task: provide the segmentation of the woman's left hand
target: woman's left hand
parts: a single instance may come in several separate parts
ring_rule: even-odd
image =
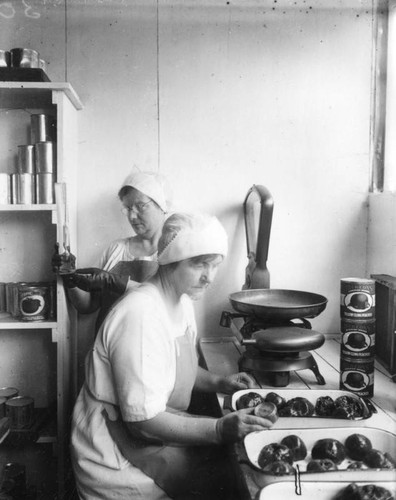
[[[254,388],[258,388],[258,385],[252,376],[244,372],[239,372],[241,373],[234,374],[224,377],[221,383],[220,392],[227,394],[231,394],[239,390]]]

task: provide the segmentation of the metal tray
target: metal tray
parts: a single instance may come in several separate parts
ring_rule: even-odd
[[[337,471],[317,472],[312,473],[306,471],[307,464],[311,458],[311,450],[318,439],[331,438],[344,443],[347,437],[356,433],[361,434],[369,438],[374,448],[389,453],[396,460],[396,435],[387,431],[368,427],[341,427],[339,428],[283,429],[276,430],[272,429],[250,433],[244,439],[244,444],[249,463],[256,470],[261,472],[260,477],[269,477],[278,481],[295,481],[295,475],[276,476],[263,471],[258,464],[258,457],[263,447],[272,443],[280,443],[283,438],[291,434],[296,435],[305,443],[308,453],[306,459],[292,463],[294,468],[299,471],[299,476],[301,481],[363,481],[367,480],[368,469],[370,478],[380,480],[394,480],[396,476],[396,470],[372,469],[366,467],[360,470],[347,470],[348,465],[355,461],[347,458],[339,465]],[[262,485],[267,484],[263,478]]]
[[[273,388],[271,389],[247,389],[238,391],[233,394],[230,402],[225,402],[225,406],[234,411],[237,409],[236,404],[237,400],[244,394],[251,392],[257,393],[258,394],[265,398],[268,393],[273,392],[277,393],[286,400],[289,400],[296,397],[304,397],[315,406],[316,402],[319,397],[328,396],[334,400],[341,396],[347,396],[359,401],[363,407],[363,416],[352,419],[347,419],[339,417],[323,416],[316,415],[315,413],[309,417],[280,417],[275,427],[279,427],[279,421],[285,422],[286,427],[288,427],[287,422],[291,419],[294,421],[304,419],[304,424],[308,418],[309,419],[315,418],[320,419],[333,420],[356,421],[369,418],[372,414],[377,412],[373,404],[369,399],[360,397],[348,391],[336,390],[314,390],[306,389],[298,390]]]
[[[317,483],[309,482],[305,482],[301,483],[301,495],[297,494],[295,490],[295,486],[289,483],[273,483],[264,487],[260,492],[258,500],[282,500],[295,498],[296,500],[301,497],[304,500],[334,500],[338,494],[348,486],[353,481],[338,481],[330,482],[326,481]],[[396,499],[396,481],[360,481],[356,483],[358,486],[362,486],[370,484],[375,484],[383,487],[390,491]]]

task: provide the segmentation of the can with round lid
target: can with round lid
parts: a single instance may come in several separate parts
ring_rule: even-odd
[[[13,175],[17,176],[16,177],[16,204],[35,204],[35,179],[34,174],[28,173],[18,173]]]
[[[54,178],[52,173],[37,173],[36,176],[36,202],[39,204],[54,204]]]
[[[34,420],[34,401],[32,397],[26,396],[19,396],[12,398],[8,399],[5,404],[6,406],[6,415],[9,419],[11,429],[26,429],[30,428],[33,424]]]
[[[343,357],[340,362],[340,389],[350,391],[361,397],[372,397],[374,393],[374,358],[359,360]]]
[[[340,307],[341,319],[352,320],[371,320],[375,319],[375,280],[371,279],[355,278],[346,278],[341,279],[340,294]]]
[[[22,321],[43,321],[48,319],[50,308],[50,294],[47,286],[31,284],[20,284],[18,287],[18,307],[19,319]]]
[[[19,392],[17,388],[11,387],[3,387],[1,388],[0,389],[0,397],[8,399],[19,396]]]
[[[351,321],[341,320],[341,355],[353,359],[367,359],[372,358],[375,354],[375,344],[376,322],[375,321]]]
[[[26,173],[33,174],[35,169],[34,158],[34,145],[19,145],[18,148],[17,172],[21,174]]]
[[[35,153],[35,163],[36,173],[54,173],[54,153],[53,142],[49,141],[42,142],[39,142],[34,145]]]

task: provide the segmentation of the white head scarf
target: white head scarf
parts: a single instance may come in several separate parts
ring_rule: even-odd
[[[203,214],[197,214],[175,213],[168,218],[164,225],[161,237],[158,246],[158,261],[159,265],[164,265],[202,255],[215,254],[219,254],[226,257],[228,248],[227,235],[223,227],[216,217]]]
[[[156,202],[163,211],[167,213],[169,202],[165,190],[166,181],[163,175],[153,172],[144,172],[136,171],[127,176],[127,177],[121,187],[129,186],[138,190]]]

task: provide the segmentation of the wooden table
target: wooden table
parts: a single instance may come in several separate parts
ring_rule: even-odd
[[[332,420],[332,427],[371,427],[386,430],[396,434],[396,386],[390,375],[380,364],[376,362],[374,378],[374,395],[371,399],[377,411],[369,418],[358,422],[338,419]],[[318,385],[316,378],[312,371],[307,369],[290,373],[290,381],[286,389],[305,389],[338,390],[340,374],[339,368],[340,354],[340,344],[339,335],[327,336],[324,345],[313,352],[320,371],[327,383],[323,386]],[[201,339],[199,343],[203,364],[212,372],[226,375],[238,372],[238,361],[244,349],[234,335],[220,337],[206,337]],[[243,441],[230,447],[230,457],[239,473],[240,487],[240,497],[244,500],[254,500],[258,498],[263,484],[263,475],[255,470],[249,465]],[[225,394],[217,394],[217,402],[222,413],[226,414],[229,410],[224,408]],[[324,427],[320,419],[309,419],[310,427]],[[276,393],[276,388],[260,383],[261,388],[272,388]],[[293,425],[293,419],[288,419],[291,424],[289,428],[295,428],[301,424]],[[390,480],[389,472],[385,471],[384,479]],[[272,429],[279,428],[279,419]],[[269,479],[268,483],[275,481]]]

